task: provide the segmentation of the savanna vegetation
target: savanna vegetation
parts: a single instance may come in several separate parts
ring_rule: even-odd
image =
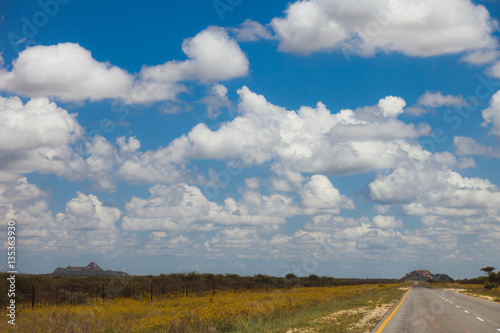
[[[214,295],[205,293],[185,295],[181,294],[169,294],[150,300],[138,300],[130,298],[119,298],[103,301],[92,301],[86,304],[50,306],[23,309],[18,313],[15,328],[9,327],[6,320],[0,321],[0,330],[7,332],[13,331],[22,332],[258,332],[344,332],[348,329],[352,332],[362,332],[372,329],[383,315],[404,291],[401,284],[362,284],[345,286],[313,287],[296,286],[265,291],[237,290],[220,291]]]
[[[486,276],[480,276],[475,278],[469,279],[456,280],[455,283],[433,283],[432,285],[442,288],[449,288],[456,289],[456,291],[466,294],[479,297],[498,302],[500,302],[500,271],[494,272],[496,268],[492,266],[488,266],[480,269]]]
[[[37,307],[50,305],[71,304],[85,304],[93,302],[121,298],[127,298],[139,300],[149,300],[164,296],[175,295],[181,295],[188,296],[209,294],[213,295],[223,291],[268,291],[304,287],[318,287],[389,283],[394,283],[399,281],[387,279],[342,279],[311,274],[305,277],[298,277],[291,273],[283,277],[276,277],[259,274],[254,276],[240,276],[236,274],[204,274],[192,272],[186,273],[162,274],[158,276],[128,276],[122,277],[88,276],[27,275],[21,274],[16,276],[16,304],[25,307]],[[5,305],[8,300],[7,294],[8,274],[0,273],[0,303]]]

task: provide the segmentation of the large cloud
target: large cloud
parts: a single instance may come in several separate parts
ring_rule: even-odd
[[[489,146],[479,143],[473,138],[467,137],[458,136],[454,138],[454,150],[457,155],[484,155],[486,156],[500,158],[500,147],[494,146]]]
[[[130,102],[148,102],[154,99],[173,99],[167,95],[162,98],[162,92],[169,94],[169,88],[174,86],[176,82],[195,79],[204,82],[226,80],[247,75],[249,70],[249,61],[235,40],[230,37],[224,28],[212,26],[183,42],[182,49],[189,59],[184,61],[170,61],[158,66],[146,66],[141,69],[140,78],[129,99]],[[180,92],[184,89],[177,85]],[[161,89],[164,85],[168,89]]]
[[[121,98],[131,89],[134,77],[116,66],[112,66],[107,63],[99,62],[92,57],[91,52],[77,44],[71,43],[61,43],[56,45],[30,47],[19,53],[18,57],[13,63],[11,72],[0,71],[0,89],[30,97],[53,96],[57,97],[64,101],[99,100],[106,98]]]
[[[47,98],[33,98],[25,104],[17,97],[4,98],[0,96],[0,153],[2,157],[0,161],[0,180],[14,180],[21,174],[36,171],[47,173],[58,173],[66,168],[66,162],[71,154],[70,145],[82,136],[83,130],[76,120],[76,114],[70,114],[65,110],[60,108],[54,103],[49,102]]]
[[[413,155],[425,154],[417,143],[410,140],[429,133],[431,128],[426,124],[418,126],[407,124],[395,118],[403,112],[404,101],[400,98],[390,96],[381,100],[377,106],[367,107],[356,110],[342,110],[337,113],[331,113],[324,104],[318,103],[316,108],[302,107],[297,111],[290,111],[270,103],[265,98],[250,91],[246,86],[239,90],[240,102],[238,106],[239,116],[214,131],[204,124],[198,124],[186,135],[173,141],[167,148],[173,155],[193,159],[216,159],[220,160],[241,159],[247,165],[258,164],[273,161],[273,171],[282,174],[281,170],[297,172],[328,173],[336,175],[360,173],[375,169],[394,167],[403,160]]]
[[[133,183],[176,183],[190,180],[189,171],[186,167],[188,163],[182,155],[177,154],[176,150],[171,147],[160,147],[156,150],[140,151],[141,144],[139,140],[134,137],[117,137],[116,144],[99,135],[90,138],[86,138],[78,143],[79,149],[75,151],[66,160],[62,161],[60,169],[54,170],[58,175],[71,180],[89,179],[95,182],[95,189],[113,190],[117,182],[124,180]]]
[[[57,220],[68,229],[84,230],[107,229],[113,229],[115,224],[121,216],[121,212],[118,208],[112,207],[106,207],[96,196],[91,194],[87,195],[83,193],[79,192],[76,198],[74,198],[66,204],[66,212],[57,214]]]
[[[117,181],[122,180],[134,182],[175,182],[188,179],[184,169],[185,157],[177,155],[176,146],[143,152],[139,151],[140,143],[135,137],[119,137],[115,145],[99,135],[89,138],[83,136],[84,131],[76,119],[77,113],[71,114],[45,98],[33,98],[24,104],[19,97],[0,97],[0,181],[14,181],[24,174],[35,172],[53,174],[71,180],[89,179],[97,182],[97,187],[101,189],[113,189]]]
[[[245,193],[241,201],[236,201],[230,197],[226,198],[223,206],[208,200],[204,193],[198,187],[185,184],[171,185],[157,185],[149,189],[151,194],[150,199],[143,199],[135,197],[126,205],[126,215],[123,219],[122,228],[128,230],[165,230],[178,231],[210,230],[229,225],[258,225],[281,224],[285,223],[285,217],[296,215],[300,211],[295,207],[292,198],[279,194],[274,194],[267,196],[251,191]]]
[[[343,209],[354,209],[354,203],[335,188],[326,176],[320,175],[313,175],[300,189],[301,204],[295,202],[293,198],[284,194],[276,193],[265,195],[253,190],[245,190],[238,201],[230,197],[225,198],[223,205],[210,201],[200,188],[188,184],[166,185],[156,185],[150,188],[151,197],[147,199],[133,197],[131,201],[127,203],[127,213],[123,220],[123,228],[130,230],[170,230],[174,231],[213,230],[224,226],[261,225],[276,225],[285,223],[287,217],[299,215],[329,214],[338,213]]]
[[[448,216],[463,216],[478,215],[492,212],[496,214],[500,203],[500,189],[486,179],[464,177],[450,168],[457,165],[458,161],[450,153],[442,153],[433,155],[423,159],[410,159],[403,163],[388,174],[381,174],[368,185],[370,198],[375,201],[387,204],[402,204],[404,213],[412,215],[425,215],[430,214]]]
[[[4,221],[13,220],[17,221],[21,226],[35,228],[42,225],[55,226],[55,221],[50,211],[48,211],[47,194],[35,185],[30,183],[23,177],[11,182],[0,183],[0,215]]]
[[[496,78],[500,78],[500,61],[497,61],[487,70],[488,74]]]
[[[174,100],[177,94],[188,90],[180,81],[199,80],[203,82],[225,80],[247,75],[249,68],[249,62],[235,40],[229,37],[225,29],[217,27],[210,27],[195,36],[184,41],[182,48],[188,59],[184,61],[170,61],[162,65],[142,68],[139,74],[133,75],[122,69],[107,62],[100,62],[94,59],[90,51],[75,43],[62,43],[55,45],[30,47],[19,53],[18,57],[13,63],[11,72],[3,68],[0,72],[0,90],[29,97],[52,96],[64,101],[102,100],[108,98],[118,98],[130,103],[147,103],[164,100]]]
[[[474,4],[469,0],[445,0],[441,1],[427,0],[417,2],[409,0],[364,0],[358,1],[338,0],[304,0],[292,3],[286,10],[284,17],[272,19],[271,24],[280,40],[280,50],[287,52],[309,53],[321,50],[329,50],[341,47],[351,52],[371,55],[378,50],[389,52],[399,52],[412,56],[431,56],[477,50],[491,50],[497,47],[497,42],[492,35],[498,23],[492,19],[484,6]],[[477,54],[469,58],[474,62],[478,61]]]
[[[19,128],[16,135],[28,130],[17,143],[29,142],[37,149],[54,144],[53,140],[59,139],[56,146],[59,150],[51,153],[49,160],[43,163],[32,163],[31,168],[26,168],[26,157],[21,164],[12,164],[17,173],[36,171],[53,172],[70,179],[95,179],[99,188],[112,189],[118,181],[123,180],[134,183],[145,182],[151,183],[208,182],[202,175],[191,179],[188,164],[198,159],[241,160],[246,166],[270,162],[276,177],[273,181],[279,188],[289,190],[291,185],[300,187],[303,181],[301,173],[325,173],[335,175],[353,174],[395,167],[408,158],[428,155],[414,139],[430,133],[430,127],[426,124],[416,125],[403,122],[396,118],[404,112],[405,101],[399,97],[389,96],[380,100],[377,105],[332,113],[320,102],[315,108],[302,107],[297,111],[290,111],[270,103],[265,98],[250,91],[246,86],[238,91],[241,100],[238,106],[239,116],[223,124],[217,130],[212,130],[202,123],[197,125],[188,133],[172,141],[168,146],[146,151],[140,151],[140,141],[134,137],[119,137],[115,145],[98,135],[79,145],[85,154],[76,154],[68,148],[69,144],[82,137],[82,130],[72,115],[43,99],[37,101],[37,107],[51,107],[44,119],[37,122],[36,127],[31,131],[28,123]],[[17,108],[24,107],[19,99],[11,98]],[[44,135],[42,130],[45,123],[52,135]],[[32,101],[27,104],[30,108],[36,104]],[[46,122],[50,117],[55,117],[51,122]]]
[[[65,213],[59,213],[55,216],[49,209],[49,195],[35,185],[28,182],[25,177],[12,182],[0,183],[0,215],[4,221],[12,220],[16,221],[20,246],[26,251],[25,256],[42,253],[51,254],[67,251],[74,255],[81,253],[87,254],[96,252],[108,255],[114,255],[135,244],[134,237],[119,230],[115,225],[121,215],[120,209],[104,205],[95,195],[79,193],[67,203]]]
[[[373,223],[374,223],[376,227],[383,229],[394,228],[401,228],[404,226],[402,221],[400,220],[395,220],[397,219],[393,216],[388,216],[378,215],[373,218]]]
[[[458,136],[454,138],[454,146],[455,152],[459,155],[483,155],[496,158],[500,157],[500,149],[497,145],[490,146],[477,142],[474,138],[468,137]],[[484,120],[482,126],[491,126],[491,133],[500,138],[500,91],[498,91],[491,98],[489,107],[482,111],[482,116]]]
[[[493,95],[491,99],[489,108],[483,110],[482,115],[486,125],[492,124],[492,131],[496,136],[500,137],[500,90]]]
[[[309,181],[304,186],[301,192],[302,202],[305,208],[305,212],[309,214],[316,214],[319,212],[324,213],[335,214],[340,212],[340,208],[354,209],[354,203],[344,196],[340,194],[339,190],[334,187],[326,176],[322,175],[313,175]]]

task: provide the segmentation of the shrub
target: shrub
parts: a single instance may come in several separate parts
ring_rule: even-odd
[[[484,285],[484,289],[489,290],[496,288],[498,288],[499,284],[495,282],[491,282],[487,281]]]

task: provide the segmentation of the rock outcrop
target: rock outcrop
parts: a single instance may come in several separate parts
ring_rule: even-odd
[[[91,275],[106,276],[128,276],[128,274],[124,272],[119,271],[105,270],[101,269],[96,262],[90,262],[87,266],[83,267],[77,266],[68,266],[65,268],[57,267],[52,274],[54,275],[75,276],[87,276]]]
[[[430,271],[426,270],[415,270],[405,275],[402,279],[403,280],[424,281],[438,281],[436,280],[445,281],[450,281],[450,282],[454,281],[451,277],[446,274],[432,274]]]

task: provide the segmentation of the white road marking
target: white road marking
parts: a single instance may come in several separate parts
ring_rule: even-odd
[[[482,318],[478,317],[475,318],[479,320],[481,321],[484,321]]]
[[[455,307],[460,308],[458,305]]]
[[[497,331],[500,331],[500,329],[497,329]]]
[[[469,311],[465,310],[464,311],[465,313],[469,313]]]

